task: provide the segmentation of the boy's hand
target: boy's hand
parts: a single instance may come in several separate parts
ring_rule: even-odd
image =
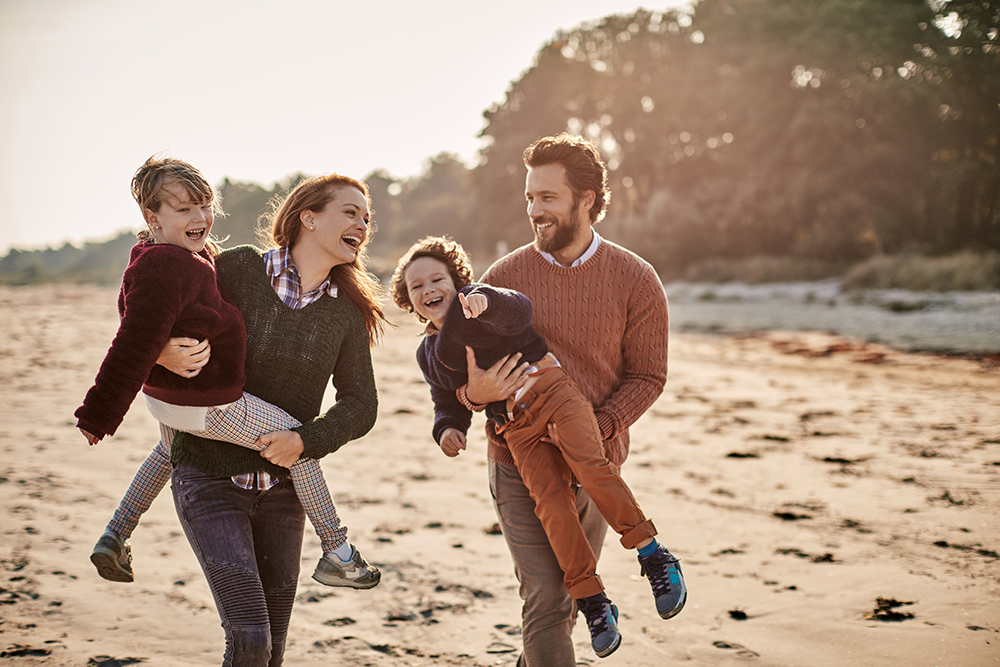
[[[459,292],[458,297],[462,305],[465,318],[470,319],[476,318],[488,308],[488,298],[483,294],[474,293],[467,296]]]
[[[449,457],[457,457],[461,451],[466,449],[466,439],[465,435],[456,429],[452,428],[448,428],[443,433],[439,444],[444,454]]]
[[[80,428],[81,432],[87,440],[90,445],[95,445],[100,442],[102,438],[90,433],[84,429]]]

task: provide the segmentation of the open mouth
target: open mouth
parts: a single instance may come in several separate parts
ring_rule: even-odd
[[[206,229],[202,228],[203,229],[191,230],[186,232],[186,236],[193,241],[198,241],[205,237]]]
[[[347,235],[342,237],[342,240],[347,244],[356,250],[361,246],[362,240],[359,236]]]
[[[443,297],[438,297],[425,302],[424,305],[426,307],[431,308],[435,307],[443,302]]]

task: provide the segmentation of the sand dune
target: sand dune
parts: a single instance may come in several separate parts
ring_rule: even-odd
[[[682,334],[672,337],[670,378],[664,395],[634,428],[632,451],[623,473],[669,547],[682,557],[691,597],[685,612],[667,623],[658,618],[634,557],[610,536],[600,566],[610,596],[622,611],[623,647],[605,661],[594,657],[582,625],[574,633],[580,664],[629,665],[908,666],[990,665],[1000,663],[1000,369],[982,361],[906,353],[826,335],[773,332],[740,338]],[[208,588],[178,524],[168,491],[158,499],[132,539],[137,582],[123,585],[100,580],[87,557],[135,469],[154,443],[155,425],[138,400],[117,436],[90,448],[73,427],[73,412],[90,383],[117,325],[114,290],[73,286],[0,288],[0,449],[0,509],[3,517],[0,555],[0,665],[212,665],[221,663],[223,635]],[[299,595],[292,621],[286,665],[511,665],[519,652],[519,598],[504,540],[490,530],[495,520],[486,481],[485,445],[478,416],[468,451],[455,460],[445,458],[430,440],[430,400],[413,358],[420,327],[394,312],[398,324],[375,354],[382,413],[372,433],[322,462],[353,541],[384,571],[382,585],[370,591],[336,591],[310,580],[320,542],[307,528]]]

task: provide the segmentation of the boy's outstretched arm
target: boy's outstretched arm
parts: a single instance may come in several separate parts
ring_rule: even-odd
[[[472,319],[476,318],[488,308],[488,300],[486,296],[480,293],[472,293],[468,295],[459,292],[458,297],[463,309],[463,313],[466,319]]]

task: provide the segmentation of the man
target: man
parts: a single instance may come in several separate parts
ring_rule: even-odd
[[[632,252],[599,237],[592,227],[604,217],[610,194],[607,187],[607,171],[595,147],[584,139],[563,134],[538,140],[525,150],[527,211],[536,239],[497,261],[483,276],[483,282],[523,292],[532,300],[534,326],[594,408],[608,459],[619,468],[628,454],[628,429],[662,393],[667,371],[668,311],[663,287],[651,266]],[[563,575],[535,512],[535,508],[503,439],[488,420],[487,427],[490,482],[498,518],[520,582],[524,650],[517,664],[523,667],[574,667],[576,663],[571,637],[575,608],[563,582]],[[517,359],[502,360],[488,371],[479,370],[469,349],[469,384],[458,391],[459,400],[474,409],[505,397],[523,381],[524,365],[516,366]],[[648,567],[641,557],[643,574],[650,576],[660,615],[668,619],[680,611],[687,597],[678,561],[661,547],[653,559],[659,559],[659,568]],[[608,526],[585,491],[576,487],[576,504],[581,523],[598,558]],[[616,615],[606,614],[603,627],[590,627],[595,647],[617,633]],[[550,424],[550,439],[559,437]]]

